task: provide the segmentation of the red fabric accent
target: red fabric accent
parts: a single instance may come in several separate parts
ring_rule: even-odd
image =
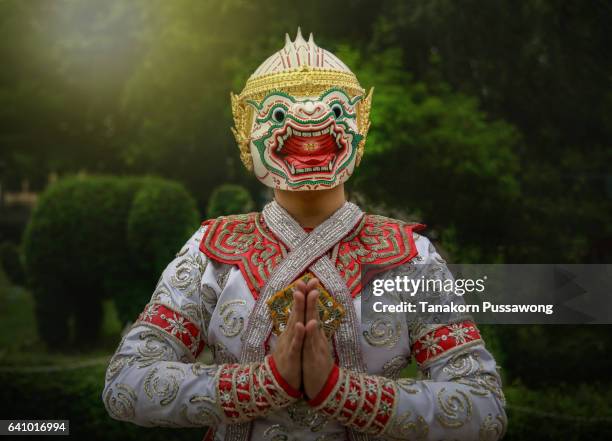
[[[411,350],[415,357],[417,363],[422,364],[445,353],[445,352],[465,344],[481,340],[481,336],[476,326],[473,322],[468,320],[463,322],[456,323],[443,326],[421,337],[411,346]]]
[[[201,224],[207,227],[200,244],[200,250],[210,258],[223,263],[237,265],[242,273],[253,296],[257,298],[260,290],[264,285],[272,270],[282,259],[284,246],[273,235],[265,225],[261,213],[248,213],[250,214],[230,216],[205,221]]]
[[[218,388],[221,393],[227,394],[231,396],[233,383],[232,384],[232,379],[234,370],[239,369],[240,365],[236,364],[230,364],[223,367],[221,371],[218,384]],[[237,418],[241,415],[236,410],[236,405],[233,401],[233,399],[229,399],[223,402],[223,408],[225,415],[229,418]]]
[[[289,384],[282,376],[278,370],[273,356],[271,354],[269,357],[269,365],[273,375],[276,380],[286,393],[293,398],[300,398],[302,395],[301,391],[296,389]]]
[[[326,400],[332,391],[338,381],[339,377],[339,367],[335,363],[323,387],[316,397],[308,401],[308,405],[315,407],[319,405]]]
[[[207,227],[200,244],[200,250],[211,259],[229,264],[237,265],[254,297],[258,297],[260,289],[264,286],[271,272],[286,254],[286,247],[267,227],[261,213],[248,213],[250,214],[230,216],[205,221],[201,224]],[[417,249],[414,242],[413,233],[426,227],[421,224],[407,224],[397,220],[375,215],[365,215],[355,228],[337,244],[337,256],[334,262],[345,281],[353,297],[360,293],[362,285],[362,266],[368,265],[366,281],[378,273],[410,261],[417,255]]]
[[[200,337],[200,331],[196,325],[184,315],[162,304],[154,303],[149,303],[138,317],[138,321],[150,324],[174,336],[185,345],[195,358],[204,350],[205,342]]]
[[[396,397],[393,382],[376,376],[359,374],[353,371],[340,369],[338,381],[341,383],[333,397],[326,396],[318,403],[326,404],[319,410],[343,424],[348,424],[353,427],[375,435],[383,432],[391,417]],[[374,419],[370,420],[375,411]]]
[[[375,215],[366,215],[363,221],[357,228],[357,232],[349,234],[340,242],[336,261],[336,265],[347,284],[353,297],[361,292],[361,287],[379,273],[396,267],[413,259],[418,253],[412,234],[425,228],[424,224],[407,224],[397,220]],[[362,273],[362,268],[364,264],[368,266],[365,280],[361,281]]]
[[[288,404],[287,399],[278,388],[275,382],[263,363],[257,364],[228,364],[222,365],[217,385],[219,402],[226,416],[236,422],[256,418],[264,414],[272,407],[281,405]]]

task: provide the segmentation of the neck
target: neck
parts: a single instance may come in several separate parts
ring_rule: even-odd
[[[303,227],[310,228],[314,228],[323,222],[328,218],[346,202],[346,200],[343,183],[333,188],[325,190],[303,191],[291,191],[275,189],[274,192],[276,202],[280,205]]]

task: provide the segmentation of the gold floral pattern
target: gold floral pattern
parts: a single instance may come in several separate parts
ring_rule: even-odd
[[[185,373],[178,365],[163,365],[160,367],[153,367],[145,377],[143,388],[146,394],[151,401],[155,401],[159,397],[159,404],[166,406],[176,399],[182,382],[185,377]]]
[[[470,397],[462,390],[456,387],[453,392],[449,392],[446,387],[442,387],[437,393],[438,411],[436,415],[436,419],[443,427],[450,428],[455,428],[463,426],[472,417],[472,403]]]
[[[137,395],[134,389],[130,385],[123,383],[119,383],[113,388],[108,388],[107,392],[104,399],[105,406],[110,415],[115,419],[127,421],[133,419],[135,412],[135,404],[137,400]]]

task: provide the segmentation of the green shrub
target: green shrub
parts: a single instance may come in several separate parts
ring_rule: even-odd
[[[606,384],[595,383],[591,384],[582,383],[577,379],[570,385],[558,386],[537,390],[532,390],[522,386],[505,387],[505,393],[508,403],[507,411],[509,424],[507,434],[503,441],[526,440],[536,439],[540,441],[580,441],[585,440],[602,441],[612,439],[612,416],[609,412],[612,404],[612,389]]]
[[[577,378],[584,382],[608,381],[612,368],[612,359],[609,355],[612,348],[612,335],[609,325],[496,325],[492,327],[503,351],[503,359],[498,361],[503,368],[506,379],[513,382],[518,381],[529,387],[553,386]]]
[[[101,365],[91,367],[44,373],[20,372],[0,372],[0,381],[4,385],[0,391],[0,399],[3,418],[10,419],[70,419],[70,439],[95,441],[99,440],[146,441],[165,441],[170,439],[176,441],[201,441],[205,432],[205,428],[189,429],[167,428],[145,428],[126,422],[116,421],[109,416],[102,401],[102,392],[104,384],[105,366]]]
[[[13,284],[22,285],[25,281],[23,267],[18,246],[11,242],[6,241],[0,244],[0,264],[8,277]]]
[[[224,184],[214,189],[209,200],[207,211],[208,218],[215,218],[224,215],[246,213],[252,211],[255,205],[248,191],[242,186],[231,184]]]
[[[112,297],[116,300],[119,317],[122,321],[132,320],[150,296],[164,259],[166,264],[195,228],[199,217],[193,200],[180,185],[158,178],[95,176],[66,178],[52,185],[42,194],[26,229],[24,240],[24,249],[28,280],[36,302],[36,312],[39,334],[48,345],[55,348],[70,344],[72,339],[70,321],[74,321],[74,339],[77,343],[89,344],[97,338],[102,316],[102,298]]]

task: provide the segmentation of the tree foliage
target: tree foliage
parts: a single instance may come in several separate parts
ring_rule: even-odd
[[[248,191],[243,187],[237,185],[225,184],[214,189],[209,200],[207,211],[207,217],[210,218],[234,214],[247,213],[254,210],[254,203]]]
[[[363,83],[375,86],[372,129],[365,159],[353,187],[380,201],[417,213],[463,258],[530,262],[609,260],[611,194],[609,177],[612,101],[609,21],[612,9],[600,1],[586,9],[575,1],[542,0],[517,3],[507,0],[454,2],[421,0],[369,2],[309,2],[308,7],[289,8],[278,0],[263,3],[142,0],[30,2],[0,1],[0,55],[5,62],[0,77],[0,170],[4,187],[17,187],[24,176],[41,188],[49,172],[155,173],[184,182],[204,210],[213,189],[221,183],[240,184],[255,194],[260,184],[242,168],[232,136],[229,91],[238,92],[256,66],[283,43],[283,32],[293,34],[300,23],[305,33],[313,31],[320,45],[331,50],[348,47],[341,55],[357,70]]]

